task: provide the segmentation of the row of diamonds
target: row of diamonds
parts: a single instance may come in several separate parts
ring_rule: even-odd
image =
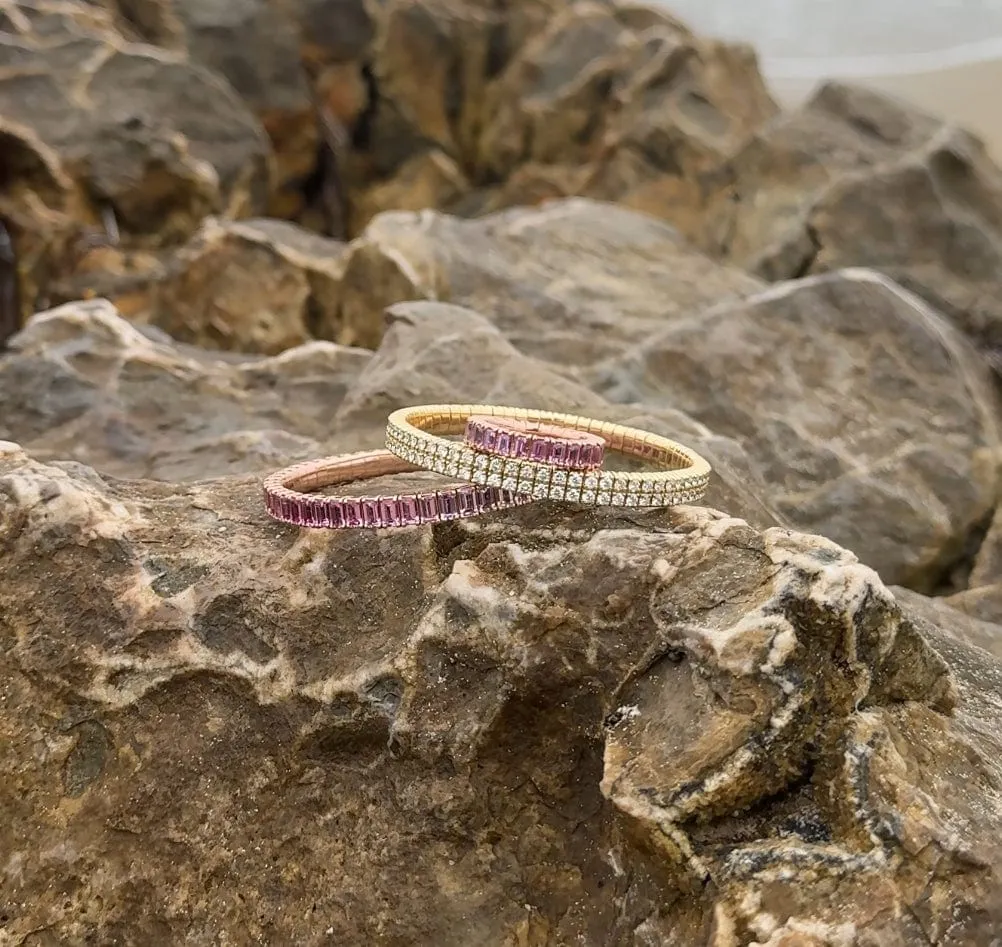
[[[417,494],[379,497],[337,497],[266,493],[265,500],[267,510],[274,518],[300,526],[316,528],[377,528],[407,526],[465,518],[496,510],[525,504],[530,499],[499,488],[471,485]]]
[[[406,451],[408,461],[449,475],[466,477],[486,470],[489,479],[480,481],[496,485],[519,478],[527,480],[531,477],[534,483],[545,482],[555,486],[567,485],[600,491],[648,492],[652,489],[667,489],[673,492],[685,492],[705,488],[709,481],[709,474],[686,476],[662,473],[643,474],[630,472],[564,472],[529,462],[502,458],[489,458],[475,453],[458,442],[451,442],[423,432],[411,432],[392,427],[387,430],[387,446],[396,453]],[[501,481],[494,483],[500,475]]]
[[[410,463],[451,476],[457,476],[477,484],[499,487],[538,499],[555,499],[588,504],[636,506],[659,506],[696,501],[701,498],[709,479],[708,475],[668,478],[663,474],[644,475],[635,473],[563,471],[523,461],[477,454],[459,443],[446,441],[421,432],[413,433],[393,427],[387,431],[387,447]]]
[[[504,429],[503,423],[481,418],[470,418],[467,423],[464,440],[468,446],[488,454],[532,461],[546,465],[570,469],[590,469],[600,467],[604,458],[604,443],[601,438],[591,435],[579,435],[570,428],[566,437],[551,436],[540,433],[530,433]]]

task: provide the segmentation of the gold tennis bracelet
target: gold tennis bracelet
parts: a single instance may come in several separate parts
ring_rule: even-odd
[[[480,485],[495,487],[540,499],[560,500],[585,504],[648,507],[659,507],[698,501],[703,495],[709,480],[710,466],[699,454],[667,438],[622,425],[562,413],[489,405],[427,405],[396,410],[389,416],[386,432],[386,449],[416,466]],[[533,423],[544,423],[596,434],[605,439],[608,450],[640,458],[662,469],[652,471],[630,472],[593,470],[576,471],[524,459],[492,455],[441,435],[461,435],[471,414],[512,419]]]

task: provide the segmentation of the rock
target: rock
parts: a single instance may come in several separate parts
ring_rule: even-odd
[[[0,187],[0,211],[12,224],[12,237],[19,260],[24,314],[32,312],[52,275],[66,271],[90,230],[109,231],[106,239],[157,246],[188,236],[208,213],[235,215],[261,212],[268,197],[269,149],[261,128],[229,87],[204,70],[171,53],[126,41],[99,10],[54,2],[6,2],[0,9],[9,24],[8,39],[0,48],[0,140],[12,158]]]
[[[426,208],[447,207],[455,204],[465,197],[470,188],[469,183],[455,162],[442,151],[425,151],[405,162],[396,175],[387,182],[378,184],[357,196],[353,202],[351,232],[359,234],[375,215],[387,207],[397,211],[419,211]]]
[[[484,129],[478,162],[492,178],[507,178],[526,165],[589,169],[574,185],[577,193],[625,204],[668,219],[684,230],[703,214],[703,176],[732,154],[750,132],[777,112],[759,74],[754,54],[748,48],[700,40],[669,16],[631,6],[581,2],[561,10],[538,35],[525,44],[492,89],[488,107],[493,117]]]
[[[998,406],[991,380],[976,352],[941,316],[882,276],[856,270],[785,283],[742,301],[725,303],[687,318],[675,318],[653,337],[593,371],[593,385],[612,400],[678,408],[716,433],[739,441],[766,485],[768,504],[789,524],[824,535],[852,549],[887,581],[922,591],[935,589],[967,550],[968,541],[983,530],[997,499]]]
[[[710,458],[718,474],[709,492],[710,500],[762,525],[774,525],[776,517],[760,498],[764,492],[745,452],[730,438],[720,437],[677,411],[610,405],[562,371],[518,352],[482,317],[468,310],[438,304],[412,303],[391,310],[389,334],[375,359],[364,350],[312,341],[271,358],[207,352],[177,344],[153,328],[130,326],[104,301],[68,305],[36,317],[12,342],[12,353],[0,362],[0,439],[17,439],[37,457],[83,461],[118,476],[189,479],[243,472],[263,473],[289,461],[382,445],[386,414],[397,406],[440,399],[534,404],[555,409],[571,407],[682,439]]]
[[[230,222],[209,219],[175,258],[168,274],[157,286],[152,321],[179,340],[213,348],[275,354],[313,338],[337,338],[344,248],[340,242],[329,240],[282,221],[264,219]]]
[[[933,634],[938,629],[966,645],[970,645],[988,652],[996,658],[1002,660],[1002,625],[974,617],[955,605],[956,597],[926,597],[905,588],[895,587],[892,591],[896,599],[919,629],[926,634]]]
[[[434,299],[468,307],[486,315],[518,349],[558,365],[584,367],[648,336],[681,313],[756,291],[764,285],[735,269],[720,266],[689,246],[673,229],[649,217],[596,201],[573,199],[534,209],[515,209],[468,221],[432,212],[384,214],[376,218],[350,248],[346,263],[343,317],[346,327],[358,326],[351,339],[378,344],[368,327],[378,326],[380,313],[389,305],[407,299]]]
[[[1002,174],[976,139],[878,93],[829,83],[799,110],[779,118],[759,131],[706,188],[714,198],[702,230],[688,230],[711,254],[732,260],[767,278],[780,279],[860,265],[878,269],[938,307],[998,365],[1002,346]]]
[[[4,934],[16,940],[41,927],[60,940],[319,943],[667,945],[817,943],[986,944],[1002,922],[1000,825],[1002,664],[933,625],[921,633],[871,571],[830,542],[782,530],[757,531],[725,515],[685,507],[663,515],[658,531],[607,513],[532,506],[511,514],[431,528],[334,534],[278,526],[264,516],[255,478],[235,477],[186,485],[108,479],[76,463],[41,463],[7,443],[0,450],[0,682],[0,788]]]
[[[275,158],[274,190],[269,206],[270,213],[294,215],[300,211],[301,200],[293,195],[315,167],[318,144],[318,128],[309,84],[300,55],[300,39],[295,23],[279,5],[263,0],[108,0],[124,30],[135,34],[135,39],[174,50],[225,79],[261,122],[268,135]]]
[[[731,155],[747,134],[777,111],[759,75],[754,56],[747,48],[699,40],[666,13],[629,4],[601,2],[519,4],[504,10],[488,3],[460,3],[455,0],[409,0],[373,6],[366,65],[371,91],[364,113],[356,109],[341,124],[352,138],[343,169],[351,207],[352,235],[378,212],[428,207],[477,213],[525,202],[526,195],[567,196],[578,194],[617,201],[681,221],[681,215],[702,213],[701,177]],[[357,42],[343,58],[359,57]],[[325,42],[318,42],[316,55],[322,58]]]
[[[180,480],[252,471],[258,472],[322,453],[320,445],[330,434],[330,419],[370,353],[316,341],[271,358],[224,355],[181,346],[155,330],[137,328],[124,321],[106,301],[71,304],[35,317],[10,343],[12,353],[0,361],[0,438],[18,440],[38,458],[74,459],[94,465],[109,475]]]

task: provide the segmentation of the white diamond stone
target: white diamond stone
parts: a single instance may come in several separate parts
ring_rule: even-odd
[[[587,489],[582,492],[581,499],[581,503],[591,504],[596,502],[596,491]]]
[[[610,505],[612,501],[612,495],[610,491],[606,490],[600,490],[596,496],[596,503],[599,505]]]
[[[611,501],[613,505],[625,505],[625,501],[626,497],[624,493],[620,492],[616,492],[612,494]]]

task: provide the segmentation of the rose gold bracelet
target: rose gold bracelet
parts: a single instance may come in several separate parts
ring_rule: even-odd
[[[523,419],[474,415],[467,419],[464,439],[466,444],[475,450],[489,455],[528,460],[547,465],[572,470],[588,470],[600,467],[604,458],[605,440],[597,435],[561,426]]]
[[[381,496],[332,496],[311,494],[316,490],[329,485],[393,474],[412,472],[421,469],[384,450],[379,449],[331,457],[297,464],[269,475],[264,482],[265,505],[268,512],[274,519],[304,527],[337,529],[398,527],[453,520],[530,503],[532,498],[495,486],[453,485],[436,490]]]

